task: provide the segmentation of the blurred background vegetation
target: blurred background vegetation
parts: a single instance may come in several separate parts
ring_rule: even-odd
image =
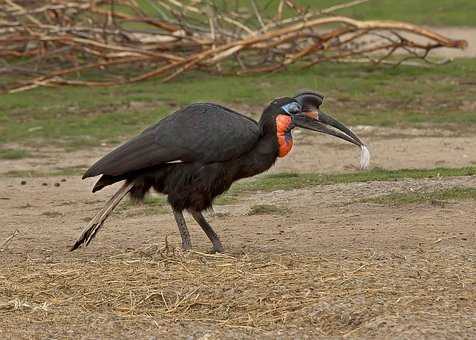
[[[149,124],[184,105],[198,101],[212,101],[222,103],[256,117],[267,102],[276,97],[290,95],[303,88],[318,90],[326,96],[325,109],[350,125],[400,126],[404,127],[436,125],[466,131],[476,125],[476,85],[476,58],[462,58],[445,65],[425,67],[402,66],[398,67],[326,63],[305,70],[295,65],[281,72],[246,76],[216,76],[196,71],[184,75],[167,84],[154,79],[139,83],[102,88],[73,87],[39,88],[30,91],[0,96],[0,143],[7,145],[18,145],[35,146],[48,144],[73,149],[103,144],[114,144],[140,131]],[[468,0],[376,0],[336,13],[362,19],[389,19],[436,26],[467,26],[468,31],[476,28],[476,1]],[[342,2],[333,0],[299,0],[299,4],[316,8],[325,8]],[[261,5],[265,8],[276,6],[277,1],[262,1]],[[145,9],[152,3],[142,0]]]

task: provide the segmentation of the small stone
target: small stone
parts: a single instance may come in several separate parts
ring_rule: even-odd
[[[57,182],[53,185],[56,187],[59,187],[60,185],[61,184]]]
[[[61,182],[66,182],[66,179],[63,178],[62,180],[61,178]]]
[[[22,185],[26,185],[28,183],[24,180],[23,180],[19,183]]]
[[[49,185],[45,182],[41,184],[44,186],[46,186]]]

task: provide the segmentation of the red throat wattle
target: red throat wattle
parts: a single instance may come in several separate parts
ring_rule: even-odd
[[[276,124],[277,138],[279,146],[279,157],[285,157],[291,150],[293,145],[293,141],[291,132],[291,128],[292,120],[290,116],[284,115],[278,115],[276,118]]]

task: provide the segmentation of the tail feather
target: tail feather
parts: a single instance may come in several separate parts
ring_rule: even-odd
[[[135,183],[126,182],[111,198],[106,204],[94,217],[88,224],[74,244],[70,250],[72,251],[82,246],[82,245],[87,246],[92,241],[99,229],[100,229],[107,218],[112,212],[115,207],[117,206],[127,193],[131,190]]]

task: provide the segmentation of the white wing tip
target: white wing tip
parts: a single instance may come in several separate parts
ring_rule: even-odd
[[[366,145],[362,145],[361,148],[361,153],[360,168],[363,170],[368,168],[370,160],[370,153]]]

